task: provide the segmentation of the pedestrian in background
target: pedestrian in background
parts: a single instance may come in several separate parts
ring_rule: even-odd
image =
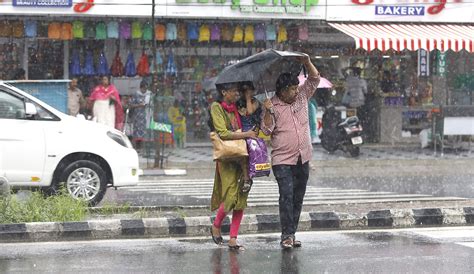
[[[145,141],[147,133],[147,126],[149,126],[152,114],[151,109],[152,94],[150,90],[148,90],[148,83],[143,80],[140,84],[140,88],[133,95],[128,105],[131,110],[132,130],[132,141],[136,149],[141,149],[143,141]]]
[[[85,100],[83,96],[82,92],[78,87],[78,80],[76,77],[72,78],[68,88],[68,114],[72,116],[77,116],[79,113],[81,109],[85,107]]]
[[[180,106],[179,105],[179,101],[175,99],[173,106],[171,106],[168,110],[168,117],[170,121],[173,125],[173,136],[176,147],[180,148],[184,148],[185,143],[186,139],[186,119]]]
[[[242,163],[247,158],[243,158],[234,161],[230,160],[220,161],[216,160],[216,167],[213,191],[211,199],[211,211],[218,209],[215,220],[211,228],[211,233],[213,241],[217,244],[222,244],[221,227],[223,221],[228,212],[233,211],[230,229],[230,238],[228,245],[230,249],[239,249],[244,248],[236,242],[240,225],[243,215],[243,211],[247,205],[247,201],[248,193],[243,193],[239,181],[242,175]],[[218,87],[219,97],[217,102],[212,103],[210,112],[211,114],[211,130],[217,133],[222,140],[235,140],[249,138],[257,138],[256,131],[236,132],[238,129],[242,129],[242,125],[238,111],[235,103],[239,98],[239,87],[235,84],[225,84]]]
[[[104,124],[122,131],[124,120],[124,114],[119,93],[114,85],[110,84],[110,80],[108,76],[103,76],[99,85],[95,87],[92,93],[88,99],[92,101],[93,118],[96,122]]]
[[[294,240],[298,225],[309,174],[309,162],[312,156],[312,149],[308,121],[308,102],[315,92],[320,80],[319,73],[310,60],[308,55],[299,59],[305,66],[309,73],[308,77],[304,84],[300,86],[297,76],[287,73],[282,73],[276,83],[276,94],[270,99],[264,101],[264,111],[261,129],[266,135],[271,135],[272,153],[272,168],[279,187],[279,209],[282,235],[280,244],[283,249],[301,246],[301,242]]]

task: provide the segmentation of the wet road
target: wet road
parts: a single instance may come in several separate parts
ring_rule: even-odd
[[[303,248],[286,251],[280,249],[278,243],[279,235],[275,234],[241,236],[240,240],[246,247],[246,251],[230,251],[225,247],[218,247],[206,238],[113,240],[106,241],[10,244],[2,244],[0,251],[0,273],[24,272],[85,273],[107,272],[113,273],[339,273],[474,273],[474,227],[459,227],[457,228],[438,228],[393,230],[313,232],[301,233],[296,236],[303,242]]]

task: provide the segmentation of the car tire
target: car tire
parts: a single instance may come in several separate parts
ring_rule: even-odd
[[[107,188],[107,176],[105,171],[101,167],[101,166],[94,162],[89,160],[78,160],[71,163],[63,170],[50,188],[47,194],[53,194],[57,193],[61,186],[74,198],[78,199],[81,198],[86,200],[90,206],[95,206],[102,200]]]

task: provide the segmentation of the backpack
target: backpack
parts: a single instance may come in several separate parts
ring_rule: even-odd
[[[99,61],[97,69],[97,74],[100,76],[106,76],[110,75],[110,70],[108,66],[108,63],[105,56],[103,52],[101,52],[99,57]]]
[[[143,35],[143,32],[141,23],[137,21],[134,21],[132,24],[131,29],[132,35],[131,33],[132,39],[141,39]]]
[[[277,42],[279,43],[286,42],[288,40],[286,27],[282,24],[281,23],[278,27],[278,31]]]
[[[74,20],[76,21],[73,21],[73,38],[78,39],[83,39],[84,37],[84,23],[78,20]]]
[[[131,26],[129,22],[124,21],[120,23],[120,30],[119,28],[120,34],[120,38],[129,39],[131,38]]]
[[[61,37],[61,24],[57,22],[53,22],[48,25],[48,39],[52,39],[59,40]]]
[[[242,42],[244,37],[243,38],[244,34],[242,27],[239,25],[238,24],[235,28],[233,37],[232,41],[235,42]]]
[[[232,41],[233,35],[233,34],[232,30],[230,26],[226,24],[224,24],[221,28],[221,39],[224,41]]]
[[[22,38],[24,35],[24,25],[23,21],[15,21],[11,23],[12,29],[12,36],[16,38]]]
[[[144,24],[143,29],[143,40],[149,41],[152,40],[152,35],[153,29],[151,23],[148,22]]]
[[[219,41],[220,39],[221,34],[220,31],[219,26],[217,24],[213,24],[211,27],[210,34],[210,40],[215,41]]]
[[[202,24],[199,30],[199,37],[198,42],[209,42],[210,40],[210,31],[208,25],[204,24]]]
[[[70,23],[63,23],[61,26],[61,39],[64,40],[71,40],[73,37],[72,28],[72,24]]]
[[[250,24],[245,27],[245,32],[244,43],[250,43],[255,41],[254,33],[254,29],[253,25],[250,25]]]
[[[276,28],[274,24],[270,24],[266,26],[266,39],[269,41],[275,41],[276,39]]]
[[[95,39],[99,40],[103,40],[107,38],[107,27],[105,23],[103,22],[98,22],[96,25],[96,31],[95,29],[96,35]]]
[[[123,76],[124,72],[124,67],[120,57],[119,51],[117,50],[116,54],[113,61],[111,68],[111,72],[112,76],[116,77],[120,77]]]
[[[118,22],[112,21],[107,23],[107,37],[110,38],[115,38],[115,39],[119,38],[119,26]]]
[[[185,23],[179,23],[178,26],[177,34],[177,38],[181,41],[185,41],[187,38],[187,29]]]
[[[198,40],[199,36],[198,31],[198,27],[196,23],[188,23],[187,28],[187,36],[189,40]]]
[[[133,77],[136,76],[137,72],[136,71],[136,67],[135,65],[133,53],[130,51],[128,55],[125,67],[125,75],[129,77]]]
[[[12,30],[11,26],[9,22],[5,20],[1,20],[3,21],[0,21],[0,37],[7,37],[11,36],[12,32]]]
[[[96,35],[95,30],[95,24],[93,22],[89,22],[87,23],[86,23],[84,32],[85,38],[94,39]]]
[[[33,38],[37,36],[37,22],[35,21],[27,20],[29,21],[25,21],[25,36],[31,38]]]
[[[177,38],[177,31],[176,24],[172,23],[168,23],[166,26],[166,40],[176,40]]]
[[[166,74],[172,76],[177,76],[177,71],[176,66],[174,62],[174,58],[172,53],[171,53],[168,58],[168,60],[165,71]]]
[[[155,28],[155,39],[158,41],[165,41],[166,37],[166,29],[165,25],[161,24],[157,24]]]
[[[149,75],[150,73],[149,67],[150,68],[148,60],[148,56],[143,52],[141,57],[137,66],[137,74],[140,76],[144,77]]]
[[[91,51],[87,51],[85,59],[84,67],[82,73],[82,74],[86,76],[94,76],[96,73],[94,67],[93,56]]]
[[[153,65],[153,61],[150,65],[150,71],[154,72],[159,73],[163,72],[162,63],[163,65],[163,60],[159,51],[157,49],[156,54],[156,66],[157,64],[156,72]]]

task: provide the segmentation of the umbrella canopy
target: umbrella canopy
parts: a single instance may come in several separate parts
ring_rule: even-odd
[[[297,58],[305,56],[304,54],[296,52],[280,51],[269,49],[253,55],[223,69],[223,70],[217,77],[216,84],[217,86],[222,84],[244,82],[252,82],[256,90],[256,93],[263,93],[266,91],[274,91],[275,89],[277,79],[281,73],[290,73],[295,75],[299,75],[302,69],[302,65]]]
[[[333,86],[333,84],[328,80],[326,78],[320,77],[320,81],[317,88],[332,88]],[[306,77],[302,74],[298,76],[299,84],[299,86],[304,85],[302,84],[306,81]]]

